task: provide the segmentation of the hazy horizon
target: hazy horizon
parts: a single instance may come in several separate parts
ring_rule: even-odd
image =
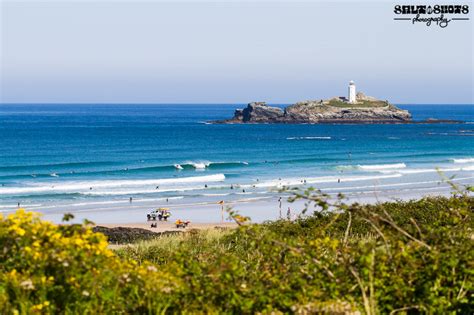
[[[472,20],[453,22],[446,28],[393,21],[393,3],[345,1],[328,2],[314,1],[297,2],[283,1],[227,1],[218,3],[201,1],[72,1],[6,1],[1,2],[0,104],[41,104],[243,104],[255,101],[265,101],[270,104],[289,104],[299,101],[346,95],[348,82],[354,79],[358,91],[398,104],[473,104],[473,35]]]

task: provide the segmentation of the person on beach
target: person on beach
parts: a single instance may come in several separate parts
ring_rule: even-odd
[[[291,211],[290,207],[288,207],[287,214],[287,219],[290,220],[291,220]]]
[[[20,206],[20,202],[19,201],[17,205],[19,209]]]
[[[131,196],[129,199],[130,204],[131,203],[132,203],[133,198]]]
[[[282,199],[280,196],[278,200],[279,204],[279,218],[282,219]]]

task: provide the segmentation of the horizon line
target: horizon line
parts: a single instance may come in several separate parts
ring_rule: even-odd
[[[202,103],[204,102],[192,103],[183,102],[171,103],[161,102],[153,103],[149,102],[145,103],[123,102],[116,103],[110,102],[37,102],[33,103],[27,102],[0,102],[0,106],[5,105],[217,105],[246,105],[254,102],[238,102],[232,103],[222,102]],[[474,101],[470,103],[390,103],[396,105],[474,105]],[[283,103],[265,102],[266,104],[275,105],[292,105],[296,103]]]

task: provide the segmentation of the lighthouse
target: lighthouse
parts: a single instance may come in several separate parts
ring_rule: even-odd
[[[356,103],[356,87],[354,81],[351,80],[349,83],[349,86],[348,91],[349,89],[348,98],[348,102],[351,103]]]

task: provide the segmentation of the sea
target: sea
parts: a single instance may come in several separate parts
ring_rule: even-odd
[[[312,187],[332,196],[341,193],[357,201],[373,198],[411,198],[432,194],[449,194],[453,188],[446,181],[461,188],[474,184],[474,105],[397,105],[412,112],[415,121],[429,118],[458,120],[464,123],[412,124],[327,124],[321,125],[299,124],[234,124],[230,125],[212,124],[208,121],[230,118],[236,108],[243,108],[245,104],[104,104],[1,104],[0,109],[0,212],[14,212],[19,206],[46,214],[77,213],[83,212],[106,213],[112,218],[114,210],[120,210],[120,220],[132,220],[134,216],[154,208],[168,206],[178,209],[192,209],[193,205],[214,205],[222,201],[228,203],[268,201],[275,205],[277,199],[288,194],[280,190],[288,187],[303,190]]]

